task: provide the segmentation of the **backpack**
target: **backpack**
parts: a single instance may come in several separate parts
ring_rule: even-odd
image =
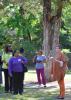
[[[36,64],[37,58],[37,54],[34,58],[34,64]]]

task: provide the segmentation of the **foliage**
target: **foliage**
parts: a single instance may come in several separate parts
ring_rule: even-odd
[[[28,0],[23,0],[25,1],[21,0],[3,0],[3,7],[4,5],[3,11],[1,8],[0,16],[1,14],[0,19],[0,48],[2,48],[2,44],[3,45],[7,43],[8,43],[12,44],[13,48],[19,47],[20,49],[20,46],[23,46],[27,52],[32,51],[34,52],[42,47],[43,31],[42,32],[43,28],[42,26],[43,14],[43,9],[42,4],[43,4],[42,0],[29,0],[29,3]],[[60,43],[62,44],[63,48],[67,48],[70,49],[71,47],[71,22],[70,24],[71,18],[71,6],[68,2],[67,5],[66,3],[63,9],[62,18],[62,23],[61,27],[62,25],[60,32],[61,32],[60,37]],[[57,0],[53,0],[52,3],[52,15],[54,15],[57,8]],[[21,9],[22,6],[22,11]]]
[[[70,50],[68,49],[62,49],[62,52],[66,53],[70,53]]]
[[[0,21],[1,21],[0,27],[2,28],[0,28],[1,34],[1,38],[3,35],[5,39],[5,36],[7,41],[4,42],[8,42],[8,36],[11,43],[13,42],[13,43],[17,42],[14,40],[18,40],[17,43],[20,43],[20,41],[24,41],[27,40],[31,42],[34,41],[39,43],[36,44],[40,43],[38,41],[40,40],[41,34],[40,35],[41,32],[40,19],[36,16],[30,12],[30,13],[27,14],[29,15],[25,14],[22,16],[20,12],[20,7],[17,5],[10,4],[10,5],[5,8],[4,7],[4,12],[5,16],[2,17]],[[1,43],[2,41],[0,43],[2,44],[4,43]],[[39,34],[39,39],[38,36]],[[7,38],[6,36],[7,34]]]
[[[68,4],[63,8],[62,19],[61,29],[60,32],[61,32],[60,37],[60,43],[62,44],[63,48],[65,48],[70,49],[71,52],[71,23],[70,24],[71,18],[71,12],[70,14],[71,10],[71,5],[69,4]]]

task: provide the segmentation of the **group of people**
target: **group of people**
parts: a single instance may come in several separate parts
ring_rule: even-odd
[[[17,93],[22,94],[23,92],[23,88],[24,72],[25,74],[24,70],[25,64],[27,64],[28,61],[27,60],[23,55],[23,49],[12,51],[11,47],[10,46],[6,46],[4,52],[2,56],[3,66],[4,73],[5,79],[5,92],[10,92],[8,91],[12,92],[13,90],[13,94],[19,94]],[[34,55],[33,61],[35,65],[37,77],[38,83],[40,87],[42,83],[43,84],[45,88],[46,86],[46,81],[44,69],[45,65],[46,62],[47,64],[49,59],[51,62],[52,67],[51,68],[51,76],[50,78],[55,81],[57,80],[58,82],[58,84],[60,88],[60,95],[56,98],[60,99],[64,99],[65,91],[64,79],[66,68],[67,70],[67,62],[68,62],[65,56],[61,51],[60,47],[58,46],[57,45],[55,51],[55,56],[53,57],[45,57],[47,56],[43,55],[43,51],[41,50],[38,51],[36,55],[35,57]]]
[[[10,45],[6,45],[4,51],[2,55],[2,59],[3,63],[2,70],[4,71],[5,85],[5,91],[6,93],[11,92],[12,94],[12,90],[14,95],[15,95],[19,93],[20,94],[24,93],[23,92],[23,85],[24,75],[25,71],[24,70],[25,64],[27,64],[27,59],[22,55],[24,51],[24,49],[22,48],[19,50],[14,50],[13,52]]]
[[[53,81],[57,81],[60,89],[60,93],[57,97],[57,99],[64,99],[65,93],[65,85],[64,81],[65,73],[68,68],[67,65],[68,61],[68,57],[62,52],[61,53],[61,48],[58,44],[58,47],[57,45],[55,49],[55,53],[54,57],[49,57],[51,56],[47,57],[44,55],[43,56],[43,51],[42,50],[38,51],[36,56],[35,56],[33,60],[36,64],[36,69],[37,77],[39,85],[40,87],[42,83],[43,84],[45,88],[46,86],[46,81],[44,69],[45,65],[44,67],[45,64],[43,63],[48,63],[48,60],[50,60],[51,64],[51,72],[50,79]]]

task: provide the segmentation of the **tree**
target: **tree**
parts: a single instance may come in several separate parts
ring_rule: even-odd
[[[40,22],[41,18],[40,19],[41,14],[40,16],[40,10],[37,12],[34,8],[34,10],[32,13],[31,11],[33,7],[31,6],[30,6],[32,3],[31,1],[31,4],[29,2],[29,5],[26,4],[27,3],[26,1],[25,6],[24,5],[20,6],[18,2],[17,5],[7,2],[9,3],[8,5],[4,5],[3,12],[4,13],[0,16],[1,20],[0,18],[0,23],[4,22],[3,23],[3,25],[1,23],[0,25],[1,28],[0,29],[1,31],[0,37],[2,37],[2,36],[1,35],[3,35],[3,37],[6,37],[4,39],[2,38],[3,40],[4,41],[0,41],[1,45],[3,45],[5,43],[10,43],[14,45],[15,48],[16,46],[19,45],[18,48],[20,45],[20,44],[25,46],[26,48],[26,45],[24,45],[25,41],[29,41],[27,42],[26,42],[28,46],[30,41],[31,48],[31,46],[36,49],[41,47],[42,37],[42,30]],[[33,13],[34,11],[35,13],[35,14]],[[28,7],[26,8],[27,5]],[[14,44],[18,44],[16,45]],[[34,47],[33,45],[34,43]],[[35,8],[35,5],[34,6]],[[39,45],[41,46],[38,46]]]
[[[55,49],[56,45],[59,45],[59,38],[60,34],[61,22],[61,18],[63,6],[64,2],[68,0],[56,0],[58,1],[54,0],[56,1],[56,6],[55,4],[56,8],[55,6],[56,10],[55,14],[53,14],[51,8],[52,10],[52,1],[50,0],[43,0],[43,25],[44,29],[43,34],[44,39],[43,42],[43,48],[46,56],[50,55],[54,56],[55,54]],[[50,70],[51,67],[49,66],[49,62],[48,65],[50,68],[47,68],[49,69],[48,72],[49,74]],[[51,75],[47,75],[48,77]]]
[[[63,1],[62,0],[58,0],[57,11],[56,10],[56,15],[53,15],[51,9],[51,0],[43,0],[43,13],[44,14],[43,17],[44,15],[43,20],[44,25],[43,23],[44,29],[44,35],[43,33],[44,37],[44,44],[43,42],[44,46],[44,50],[46,55],[48,55],[49,54],[51,50],[54,50],[55,46],[59,44],[59,33],[61,22],[61,17],[63,5]],[[48,50],[48,54],[47,53]]]
[[[71,32],[71,22],[70,24],[71,16],[71,7],[70,3],[65,3],[69,1],[70,0],[28,0],[1,0],[0,7],[0,41],[0,46],[1,48],[3,44],[8,43],[12,43],[14,45],[14,49],[15,47],[24,46],[22,47],[26,48],[27,52],[30,51],[35,51],[42,48],[42,43],[43,45],[44,51],[47,57],[50,54],[54,55],[55,50],[55,46],[59,44],[59,40],[62,45],[63,45],[64,49],[65,47],[69,47],[70,49],[71,43],[71,39],[70,35],[66,35],[65,37],[67,41],[66,45],[65,46],[64,39],[64,35],[66,34],[70,34]],[[62,14],[62,10],[63,8],[63,12]],[[60,41],[59,39],[60,36]],[[42,24],[43,22],[43,26]]]

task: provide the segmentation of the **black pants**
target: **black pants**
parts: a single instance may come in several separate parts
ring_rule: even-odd
[[[9,76],[10,81],[9,82],[9,88],[10,92],[13,91],[13,77],[11,77]]]
[[[13,84],[12,80],[13,81],[12,77],[10,77],[8,73],[8,69],[4,69],[4,73],[5,81],[5,91],[8,91],[6,92],[11,91],[12,91]]]
[[[2,73],[1,68],[2,66],[0,64],[0,84],[2,84]]]
[[[22,91],[23,93],[24,83],[25,73],[23,71],[23,77],[22,75],[23,79],[22,87]]]
[[[13,72],[13,85],[14,89],[12,90],[14,90],[14,94],[16,94],[20,93],[20,95],[23,91],[23,72]]]

